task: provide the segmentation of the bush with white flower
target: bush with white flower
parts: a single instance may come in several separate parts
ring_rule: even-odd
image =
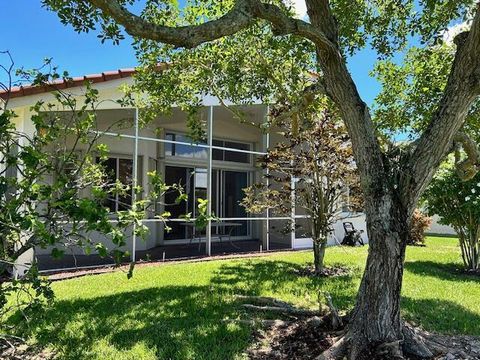
[[[437,214],[440,218],[439,223],[453,227],[458,234],[463,261],[466,269],[476,271],[480,270],[480,172],[473,179],[466,181],[461,180],[456,173],[453,166],[447,165],[439,171],[431,183],[424,196],[427,210],[430,215]]]

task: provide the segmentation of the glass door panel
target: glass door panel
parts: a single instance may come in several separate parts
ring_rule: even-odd
[[[230,171],[222,171],[223,175],[222,177],[223,189],[223,217],[228,218],[243,218],[248,216],[244,207],[240,205],[244,195],[243,189],[248,186],[248,172]],[[231,221],[242,224],[241,228],[236,226],[231,235],[238,236],[244,236],[248,235],[248,221]]]
[[[193,195],[190,190],[190,180],[193,169],[191,168],[171,166],[165,166],[165,181],[166,185],[179,184],[184,187],[184,191],[189,195],[187,202],[183,201],[178,204],[174,203],[179,193],[175,192],[172,192],[165,194],[165,210],[171,213],[171,219],[176,219],[190,212],[192,208],[191,204],[193,200]],[[186,239],[187,237],[185,225],[183,226],[178,222],[168,222],[168,226],[171,228],[171,232],[165,232],[164,236],[165,240],[180,239]]]
[[[129,159],[122,159],[121,157],[118,161],[118,180],[123,184],[130,186],[132,186],[133,182],[133,160]],[[130,192],[124,195],[118,195],[118,210],[122,211],[130,208],[132,203],[132,198],[133,188]]]
[[[188,196],[188,200],[175,205],[176,193],[165,194],[165,199],[166,205],[165,210],[171,212],[171,219],[176,219],[188,213],[195,217],[198,215],[198,198],[207,199],[207,170],[203,168],[179,167],[175,166],[165,166],[165,181],[167,185],[177,183],[183,186]],[[230,171],[215,169],[212,172],[212,211],[216,216],[227,218],[243,218],[247,217],[247,213],[240,203],[244,196],[243,189],[248,186],[249,180],[249,173],[242,171]],[[172,228],[171,232],[165,234],[165,240],[180,239],[189,239],[190,234],[187,231],[185,227],[178,222],[169,222],[169,226]],[[235,227],[231,236],[249,236],[248,221],[233,221],[225,220],[228,222],[236,222],[243,225],[240,227]],[[215,235],[222,233],[224,229],[216,227],[212,229],[212,234]],[[206,233],[202,230],[202,234]]]

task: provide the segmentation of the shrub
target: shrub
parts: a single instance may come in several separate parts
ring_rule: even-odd
[[[409,232],[408,245],[424,245],[425,239],[425,231],[429,229],[432,223],[432,219],[424,214],[418,209],[415,209],[412,219],[410,228]]]
[[[446,168],[440,170],[431,183],[424,196],[428,213],[439,215],[440,219],[439,223],[453,227],[458,235],[462,258],[466,270],[478,271],[480,268],[480,173],[467,181],[462,180],[454,170],[450,168]]]

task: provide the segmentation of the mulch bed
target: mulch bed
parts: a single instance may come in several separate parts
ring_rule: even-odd
[[[262,331],[258,331],[255,335],[255,344],[247,352],[248,358],[252,360],[311,360],[316,359],[319,355],[333,344],[335,335],[323,328],[315,325],[315,321],[303,320],[285,325],[275,325],[268,329]],[[448,353],[435,357],[435,360],[480,360],[480,337],[464,336],[452,336],[433,334],[423,332],[425,337],[442,345],[448,349]],[[370,360],[384,360],[380,358],[366,357]],[[418,360],[416,359],[406,358],[410,360]]]
[[[427,334],[426,337],[431,340],[433,340],[449,349],[448,353],[437,358],[441,360],[473,359],[480,360],[480,337],[468,336],[453,336],[434,334]]]
[[[304,276],[311,277],[309,276],[324,277],[329,277],[346,276],[351,274],[351,269],[347,267],[340,265],[329,267],[324,267],[321,273],[316,273],[313,264],[301,269],[294,269],[294,273],[299,276]]]
[[[256,360],[298,360],[305,360],[314,359],[333,344],[333,340],[320,329],[312,324],[308,321],[301,321],[286,325],[275,326],[265,331],[257,332],[256,344],[248,352],[249,359]]]
[[[462,274],[474,277],[479,277],[480,279],[480,269],[476,269],[478,270],[462,270],[460,271]]]

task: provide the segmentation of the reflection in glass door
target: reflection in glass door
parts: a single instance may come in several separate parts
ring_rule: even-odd
[[[197,214],[198,206],[198,199],[207,199],[207,169],[203,168],[195,168],[193,175],[193,181],[194,187],[191,188],[194,189],[193,198],[193,203],[192,216],[197,218],[198,212]]]
[[[247,187],[249,182],[249,173],[244,171],[230,171],[218,169],[213,169],[212,174],[212,211],[216,216],[224,218],[232,218],[247,217],[247,213],[240,203],[244,196],[243,188]],[[176,194],[167,194],[165,197],[165,202],[170,205],[165,206],[165,210],[170,212],[172,220],[180,218],[189,212],[193,217],[197,216],[198,198],[207,199],[207,169],[201,168],[165,166],[165,178],[166,184],[181,184],[184,188],[188,196],[188,200],[179,204],[175,204]],[[173,229],[170,233],[165,233],[164,240],[183,239],[188,239],[189,235],[186,231],[186,228],[179,222],[169,222],[169,226]],[[231,236],[246,236],[250,234],[248,221],[233,221],[225,220],[228,222],[236,222],[243,225],[240,227],[235,227]],[[212,228],[212,235],[216,235],[226,229],[216,228]]]
[[[175,192],[165,194],[165,211],[169,211],[171,215],[170,218],[177,219],[183,216],[189,212],[191,207],[190,204],[192,200],[188,191],[190,187],[190,175],[193,170],[193,168],[170,166],[165,166],[165,182],[167,185],[180,184],[189,196],[187,202],[183,201],[177,204],[176,199],[178,194]],[[187,239],[186,228],[180,224],[182,223],[170,221],[166,224],[171,228],[171,232],[164,232],[164,240],[183,239]]]
[[[238,171],[222,171],[222,195],[222,217],[229,218],[244,218],[248,216],[244,207],[240,205],[244,195],[243,189],[248,186],[248,172]],[[232,221],[243,225],[234,229],[232,235],[237,236],[245,236],[249,234],[248,221],[243,220],[241,221]]]

